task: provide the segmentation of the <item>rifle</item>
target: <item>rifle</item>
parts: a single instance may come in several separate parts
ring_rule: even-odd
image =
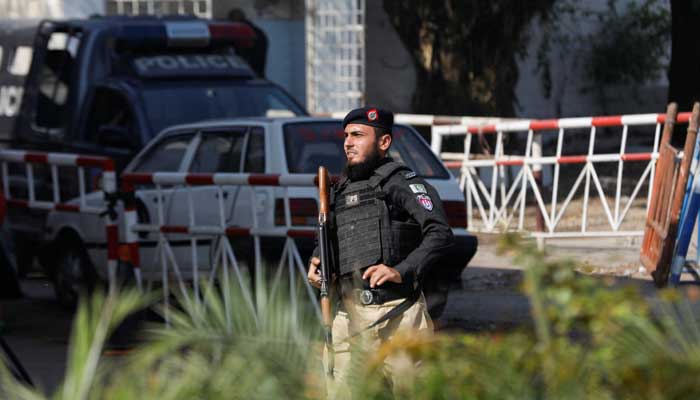
[[[333,377],[334,361],[334,356],[331,325],[332,321],[330,291],[331,276],[330,255],[330,246],[328,234],[328,221],[327,219],[329,207],[329,179],[326,167],[320,166],[318,171],[319,195],[318,238],[321,277],[320,282],[320,302],[326,349],[328,357],[327,368],[327,374]]]

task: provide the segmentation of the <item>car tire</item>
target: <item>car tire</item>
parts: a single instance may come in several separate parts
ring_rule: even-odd
[[[57,261],[52,276],[53,285],[56,298],[63,307],[71,309],[76,307],[79,298],[84,295],[89,294],[96,288],[98,279],[94,268],[81,241],[77,239],[70,239],[62,242],[57,253]]]

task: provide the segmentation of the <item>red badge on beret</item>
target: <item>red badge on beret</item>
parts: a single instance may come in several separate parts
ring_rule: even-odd
[[[378,116],[377,110],[375,109],[371,109],[367,111],[367,117],[368,121],[373,121],[377,120]]]

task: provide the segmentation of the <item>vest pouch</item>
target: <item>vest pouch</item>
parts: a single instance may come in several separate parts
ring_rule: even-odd
[[[377,264],[382,260],[382,250],[380,228],[380,218],[373,217],[349,221],[343,224],[338,224],[339,252],[339,264],[340,274],[342,275]]]

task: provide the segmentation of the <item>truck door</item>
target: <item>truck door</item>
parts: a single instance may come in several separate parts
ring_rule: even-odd
[[[73,89],[77,83],[78,57],[82,35],[81,30],[74,30],[70,32],[56,31],[42,37],[37,43],[45,43],[45,48],[35,48],[30,77],[28,76],[25,86],[25,97],[22,107],[22,115],[18,117],[18,126],[21,130],[15,132],[16,139],[28,144],[39,147],[60,144],[66,133],[66,129],[74,115],[69,102],[75,94]]]

